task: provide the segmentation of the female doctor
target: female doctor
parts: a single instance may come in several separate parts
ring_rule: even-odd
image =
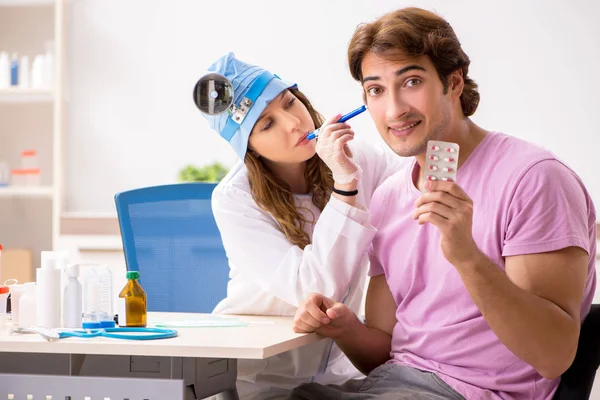
[[[349,142],[355,137],[349,125],[336,122],[341,115],[334,116],[323,124],[323,118],[294,84],[287,83],[262,68],[241,62],[230,52],[210,66],[208,71],[223,75],[231,81],[234,89],[234,104],[238,106],[244,98],[251,97],[252,104],[240,124],[233,124],[230,114],[205,115],[211,127],[228,141],[241,159],[215,189],[212,198],[213,211],[229,261],[230,277],[226,298],[216,306],[214,313],[293,316],[298,306],[309,293],[317,292],[342,302],[358,313],[361,304],[368,262],[366,251],[376,231],[370,224],[369,203],[375,189],[389,176],[404,167],[404,161],[391,152],[384,152],[364,143],[359,146]],[[331,339],[322,341],[263,360],[239,360],[238,365],[238,391],[242,399],[283,398],[288,390],[302,383],[313,381],[325,384],[336,384],[362,376]],[[306,141],[306,135],[321,126],[318,140]]]

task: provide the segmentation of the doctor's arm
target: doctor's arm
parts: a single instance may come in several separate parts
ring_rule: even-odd
[[[303,249],[291,243],[284,234],[272,216],[258,207],[249,193],[230,188],[225,191],[216,191],[213,195],[213,211],[230,264],[243,271],[248,278],[253,280],[264,290],[292,305],[297,306],[312,292],[321,293],[338,301],[342,301],[351,288],[351,284],[357,279],[357,274],[364,272],[359,269],[376,230],[356,213],[368,213],[340,202],[333,197],[326,206],[315,225],[312,242]]]

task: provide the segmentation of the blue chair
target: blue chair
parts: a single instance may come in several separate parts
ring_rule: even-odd
[[[148,311],[173,312],[195,312],[210,313],[221,299],[226,297],[229,269],[228,262],[219,231],[215,222],[211,207],[211,196],[216,184],[210,183],[184,183],[143,188],[119,193],[115,198],[127,269],[140,272],[140,282],[147,294],[148,302]]]

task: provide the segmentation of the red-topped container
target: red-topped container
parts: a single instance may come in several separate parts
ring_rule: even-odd
[[[5,327],[7,315],[6,313],[7,307],[7,301],[9,294],[10,290],[8,286],[1,285],[0,288],[0,329],[3,329]]]
[[[11,172],[11,184],[14,186],[39,186],[41,183],[41,172],[39,168],[33,168],[31,169],[13,169]]]
[[[37,157],[37,151],[35,150],[25,150],[21,152],[21,168],[24,169],[34,169],[38,168]]]

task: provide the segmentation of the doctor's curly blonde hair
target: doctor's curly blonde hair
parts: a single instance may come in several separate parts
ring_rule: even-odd
[[[260,208],[270,213],[275,219],[289,241],[303,249],[311,242],[309,235],[304,230],[305,224],[313,222],[306,219],[296,208],[294,196],[289,185],[273,173],[264,162],[262,158],[256,156],[252,151],[247,151],[244,162],[248,170],[248,177],[253,198]],[[312,196],[312,201],[322,212],[328,200],[334,183],[331,171],[316,153],[312,158],[306,161],[305,177],[309,188],[309,192]],[[299,89],[292,88],[288,89],[307,109],[316,127],[320,127],[324,121],[323,116],[315,110],[306,96]]]

